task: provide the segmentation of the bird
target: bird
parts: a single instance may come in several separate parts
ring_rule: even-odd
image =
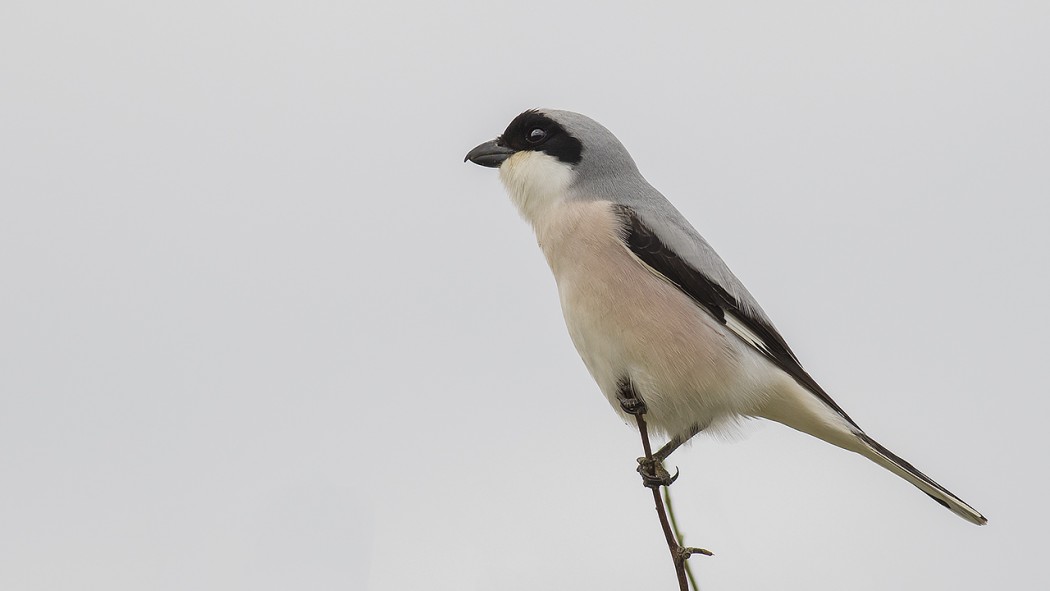
[[[668,486],[672,480],[658,463],[700,431],[724,428],[749,418],[769,419],[864,457],[902,478],[963,519],[981,526],[988,521],[980,512],[866,434],[803,367],[765,312],[717,253],[674,206],[643,177],[630,153],[611,131],[586,115],[564,110],[531,109],[514,118],[499,137],[470,149],[464,160],[497,170],[501,181],[521,216],[530,224],[555,279],[564,319],[570,338],[599,389],[625,421],[633,414],[631,401],[642,406],[648,427],[669,440],[654,456],[657,466],[642,477]]]

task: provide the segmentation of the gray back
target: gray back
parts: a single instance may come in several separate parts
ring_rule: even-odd
[[[583,144],[582,160],[575,168],[576,176],[573,188],[573,198],[584,200],[605,200],[630,207],[664,244],[674,250],[680,257],[717,283],[736,299],[741,308],[773,325],[751,295],[709,244],[668,200],[644,179],[626,148],[608,129],[590,118],[575,112],[541,109],[542,112],[562,125]]]

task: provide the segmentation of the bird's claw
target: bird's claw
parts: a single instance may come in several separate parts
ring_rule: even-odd
[[[658,458],[638,458],[638,466],[637,471],[641,476],[643,481],[643,485],[649,488],[657,488],[661,486],[669,487],[677,479],[680,473],[677,467],[673,476],[663,467],[662,463]]]
[[[644,402],[638,398],[630,397],[632,398],[621,398],[619,402],[621,407],[627,414],[636,416],[644,414],[647,412],[647,408]]]

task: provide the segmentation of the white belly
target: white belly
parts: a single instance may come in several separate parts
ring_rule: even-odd
[[[609,202],[559,203],[541,223],[534,224],[541,245],[557,281],[564,316],[572,340],[599,387],[619,413],[618,384],[628,377],[648,408],[647,422],[656,430],[672,436],[688,433],[694,426],[706,427],[752,413],[765,401],[779,378],[770,366],[745,350],[746,346],[679,289],[650,270],[625,247],[619,234],[619,222]]]

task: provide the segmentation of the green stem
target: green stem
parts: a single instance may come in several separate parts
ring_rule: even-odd
[[[667,512],[676,538],[680,546],[684,546],[684,538],[679,530],[668,488],[663,487],[663,495]],[[692,572],[690,561],[686,560],[684,563],[685,570],[690,584],[695,591],[699,591],[699,587]]]

